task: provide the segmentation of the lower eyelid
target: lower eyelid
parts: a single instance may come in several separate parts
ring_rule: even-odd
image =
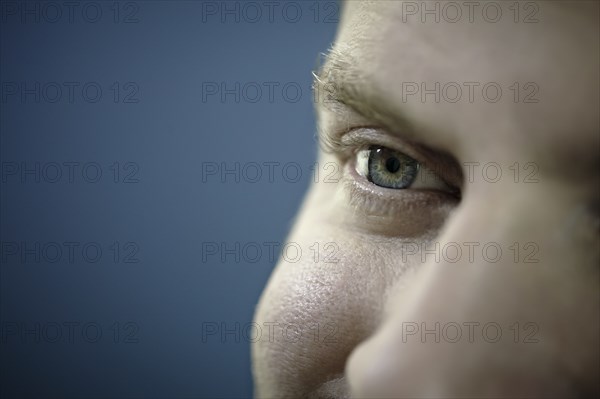
[[[344,190],[348,193],[349,203],[352,207],[360,211],[366,216],[391,217],[401,215],[405,215],[409,212],[423,210],[426,208],[434,208],[447,203],[458,203],[457,199],[450,194],[438,190],[420,189],[390,189],[377,186],[369,182],[365,177],[357,173],[354,162],[348,162],[344,169],[342,184]]]
[[[406,189],[400,190],[389,189],[377,186],[368,181],[366,177],[358,174],[354,159],[349,159],[343,166],[338,193],[340,197],[336,203],[341,204],[338,222],[344,229],[354,230],[371,235],[379,235],[387,237],[406,237],[415,238],[437,233],[459,202],[457,198],[446,192],[437,190]]]
[[[431,198],[431,194],[435,197],[435,193],[429,193],[422,192],[416,195],[411,194],[402,200],[389,198],[385,199],[365,188],[359,183],[348,178],[343,183],[343,189],[349,198],[349,206],[343,209],[347,210],[340,219],[343,229],[354,230],[371,235],[378,235],[386,237],[398,237],[411,238],[435,235],[442,227],[457,203],[450,201],[437,201]]]

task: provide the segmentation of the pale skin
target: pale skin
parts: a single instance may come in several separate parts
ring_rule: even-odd
[[[261,339],[252,345],[253,370],[257,398],[305,397],[334,398],[469,397],[573,397],[598,394],[600,313],[599,238],[600,131],[599,120],[599,44],[598,2],[539,2],[538,23],[515,23],[508,2],[502,3],[507,17],[493,23],[480,19],[433,23],[406,16],[407,8],[397,1],[347,1],[344,8],[333,50],[316,79],[320,101],[316,105],[321,146],[318,163],[339,165],[339,178],[312,184],[287,240],[302,247],[306,255],[294,263],[281,258],[256,308],[255,323],[290,323],[312,329],[298,339]],[[366,159],[381,147],[410,156],[437,177],[419,177],[404,189],[378,186]],[[452,102],[446,97],[407,95],[408,83],[428,84],[456,82],[463,87],[463,100]],[[513,83],[535,82],[537,102],[515,101]],[[308,247],[334,242],[336,264],[315,258]],[[492,103],[481,96],[481,86],[494,81],[504,90],[501,100]],[[452,343],[456,329],[422,336],[421,322],[429,328],[461,325],[463,338]],[[483,178],[480,166],[492,161],[500,165],[503,178],[494,182],[495,172]],[[481,253],[486,242],[502,248],[502,256]],[[484,337],[481,327],[490,321],[501,328],[501,337],[490,329]],[[465,82],[480,82],[471,103]],[[462,256],[440,252],[457,244],[462,250]],[[325,330],[315,339],[315,324]],[[334,339],[324,340],[323,336],[335,330]],[[477,161],[480,169],[467,169]],[[431,250],[423,260],[423,248]],[[531,180],[523,181],[536,168]]]

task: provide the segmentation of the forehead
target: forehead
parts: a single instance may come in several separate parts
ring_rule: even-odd
[[[518,3],[514,2],[470,2],[474,6],[466,7],[469,2],[346,1],[334,51],[339,55],[335,67],[349,70],[341,75],[341,86],[352,79],[364,97],[377,102],[393,113],[402,113],[431,134],[431,140],[441,147],[473,145],[473,150],[481,148],[481,142],[492,140],[500,146],[520,143],[533,146],[542,143],[552,151],[552,160],[561,155],[565,157],[591,152],[590,161],[597,162],[598,135],[599,39],[597,2],[551,1]]]

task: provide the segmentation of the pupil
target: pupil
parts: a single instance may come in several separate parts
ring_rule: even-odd
[[[396,173],[400,168],[401,164],[397,157],[391,157],[386,160],[385,166],[386,164],[386,169],[391,173]]]

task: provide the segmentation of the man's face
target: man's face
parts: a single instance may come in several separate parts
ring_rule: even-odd
[[[345,5],[336,42],[317,78],[319,132],[321,143],[318,172],[290,235],[287,255],[281,259],[261,298],[254,320],[262,327],[273,326],[274,336],[253,344],[253,369],[258,397],[434,397],[570,396],[598,393],[599,353],[599,245],[598,241],[599,165],[599,42],[597,2],[477,3],[444,9],[445,2],[348,1]]]

